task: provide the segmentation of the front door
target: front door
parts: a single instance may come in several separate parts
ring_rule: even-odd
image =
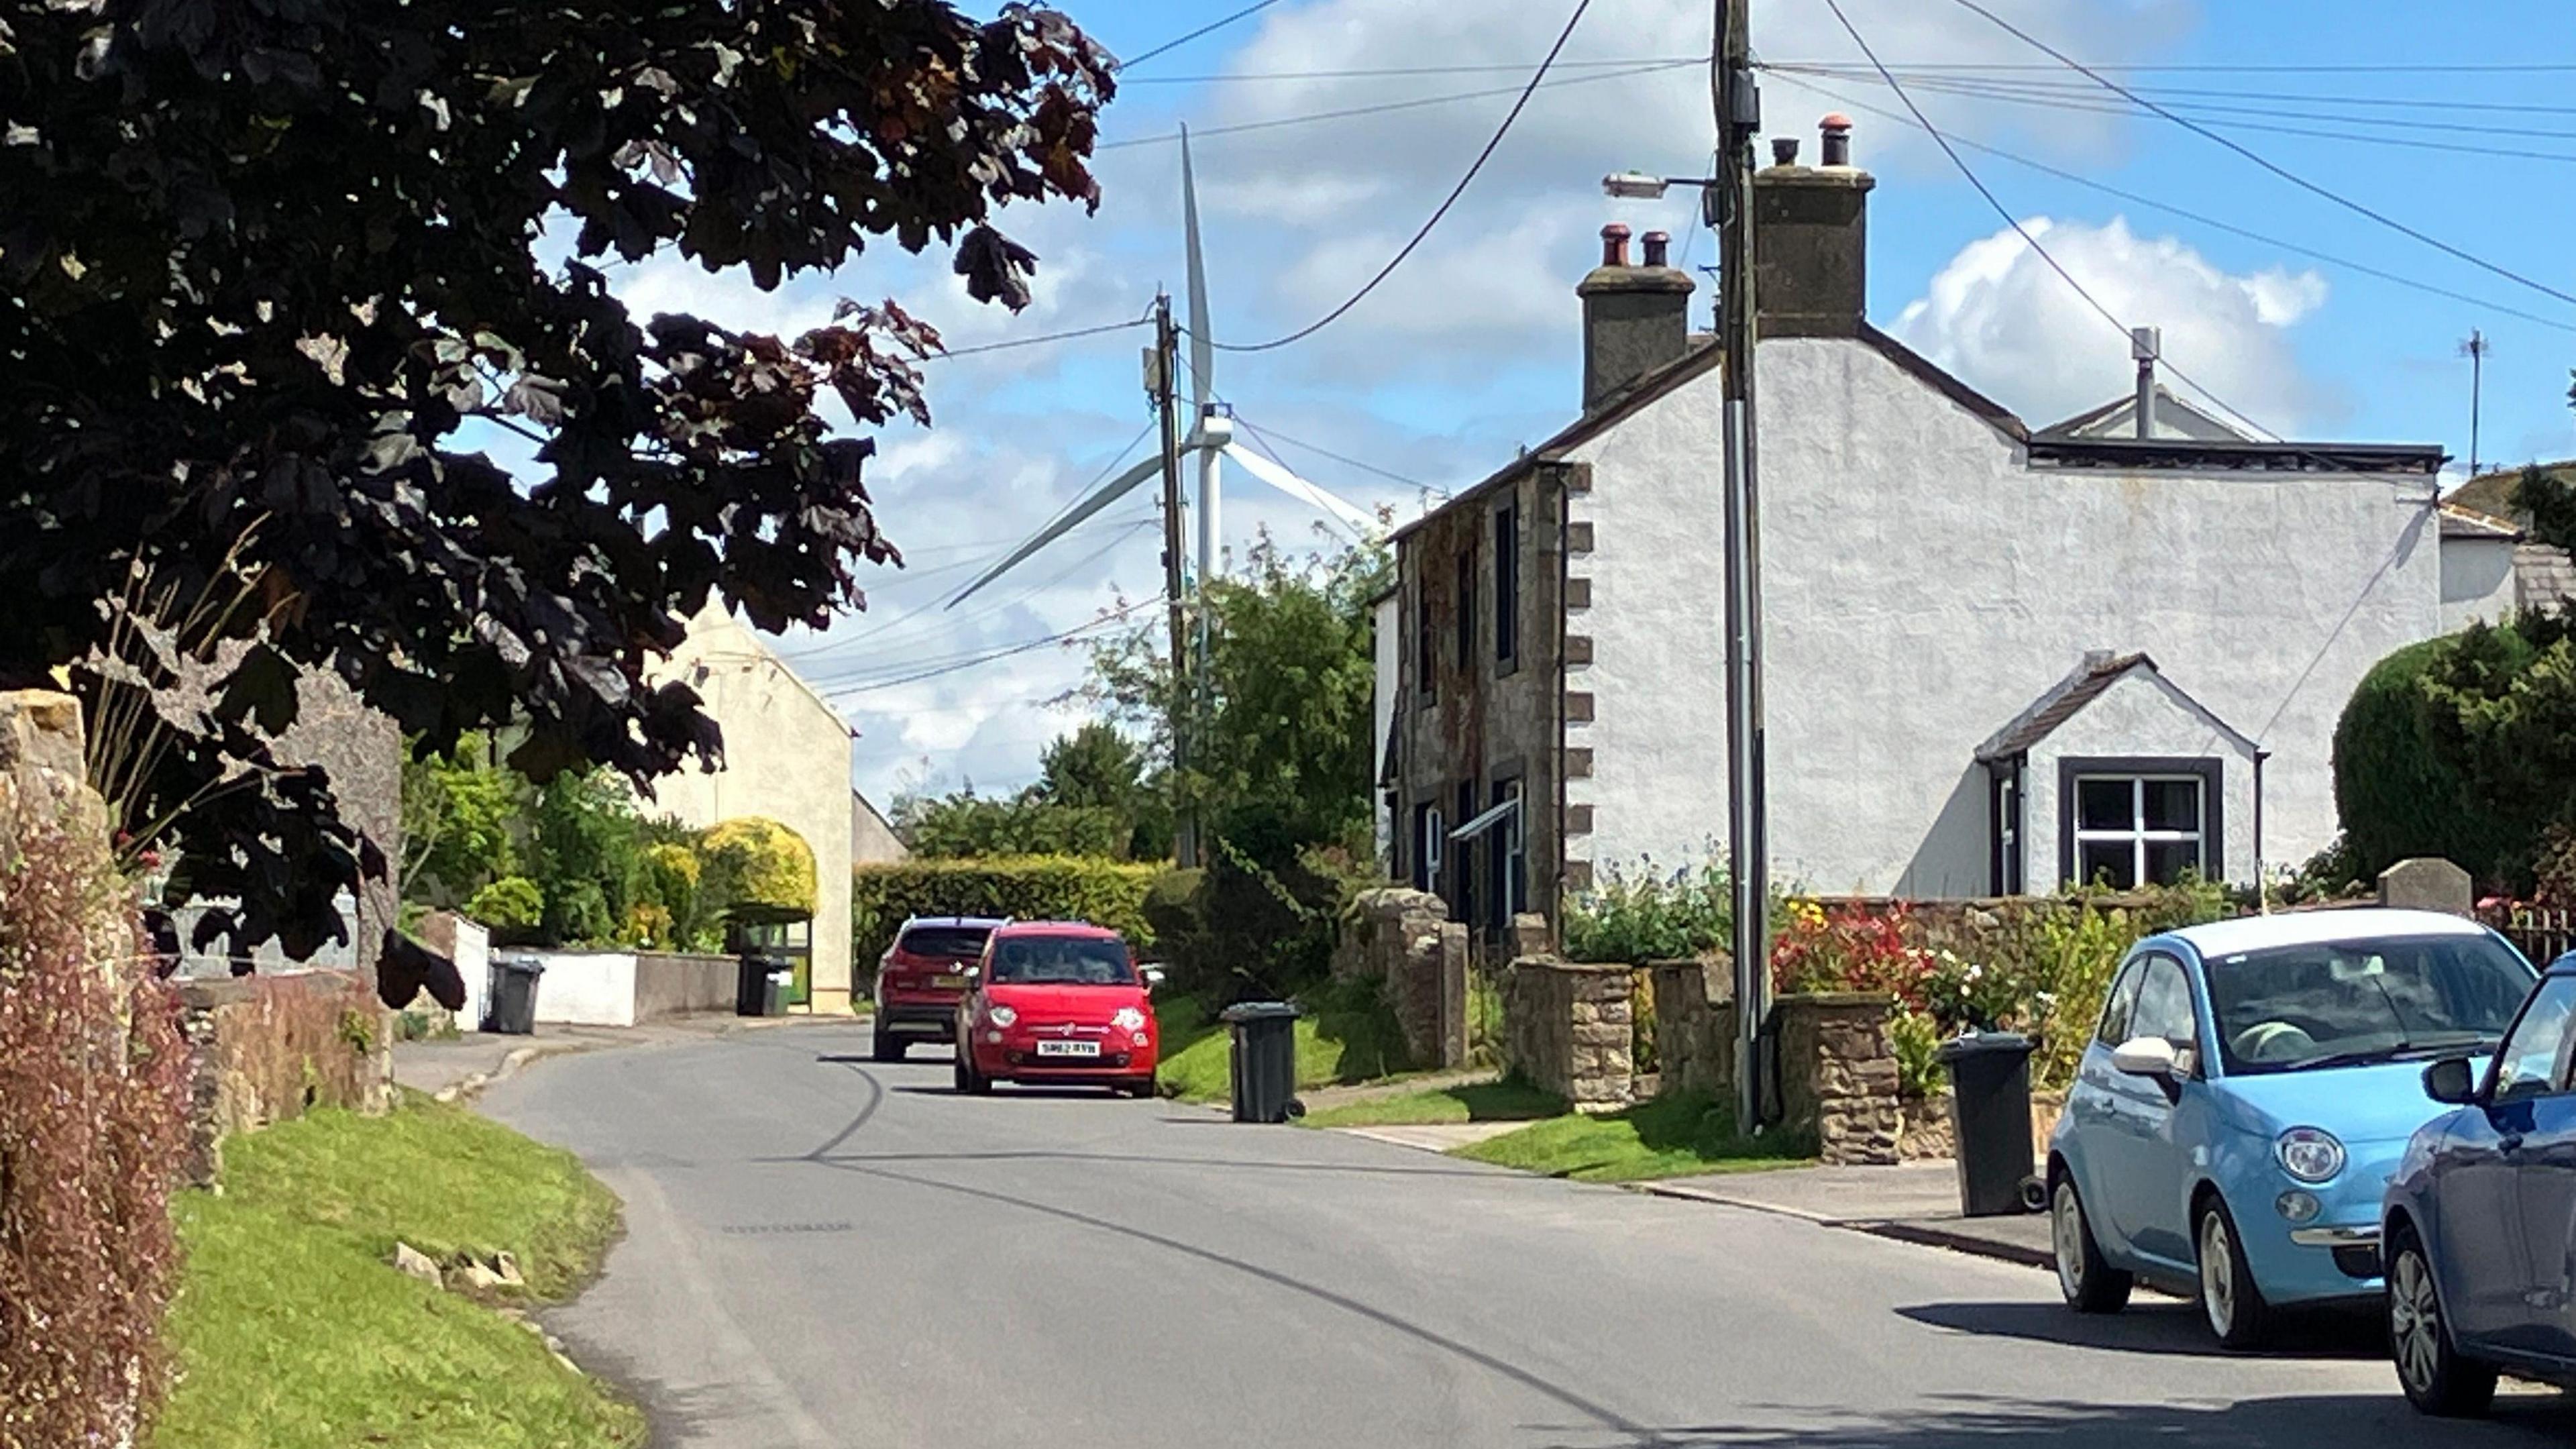
[[[2463,1339],[2533,1353],[2549,1335],[2540,1324],[2545,1313],[2526,1224],[2521,1177],[2530,1160],[2543,1105],[2563,1096],[2571,1011],[2576,1011],[2576,977],[2546,977],[2500,1048],[2484,1106],[2470,1109],[2439,1167],[2437,1195],[2439,1249],[2448,1280],[2448,1300],[2454,1328]]]
[[[2198,1018],[2188,976],[2178,959],[2157,952],[2143,957],[2137,997],[2127,1027],[2128,1038],[2160,1037],[2174,1044],[2182,1069],[2172,1081],[2112,1072],[2107,1081],[2112,1096],[2106,1133],[2109,1201],[2096,1211],[2110,1214],[2118,1231],[2139,1254],[2179,1266],[2193,1262],[2186,1185],[2187,1149],[2177,1142],[2177,1118],[2183,1116],[2188,1094],[2197,1091]]]

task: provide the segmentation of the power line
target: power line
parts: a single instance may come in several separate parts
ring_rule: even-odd
[[[1464,74],[1523,73],[1527,67],[1525,63],[1466,64],[1230,73],[1141,78],[1128,84],[1228,84],[1236,82],[1390,78]],[[1617,59],[1559,60],[1558,69],[1605,69],[1627,67],[1695,66],[1706,63],[1706,56],[1671,56]]]
[[[2286,169],[2251,149],[2131,91],[2093,69],[2087,67],[1990,10],[1978,0],[1952,1],[2102,86],[2223,147],[2293,185],[2464,262],[2561,301],[2576,305],[2576,295],[2533,279],[2517,271],[2485,259]]]
[[[1193,141],[1335,120],[1359,118],[1521,93],[1526,88],[1513,86],[1426,96],[1257,121],[1193,129],[1190,134]],[[1705,64],[1704,57],[1642,63],[1630,68],[1554,80],[1539,88],[1549,89],[1663,73]],[[1181,134],[1174,132],[1102,142],[1094,150],[1101,151],[1177,143]]]
[[[1842,9],[1840,0],[1825,0],[1826,5],[1906,108],[1986,202],[2065,284],[2124,336],[2131,334],[2129,326],[2077,280],[2000,200],[1959,153],[1945,134],[1930,122],[1902,83],[1880,63],[1873,49]],[[2213,404],[2259,432],[2268,432],[2169,362],[2165,370]]]
[[[1118,622],[1142,608],[1162,603],[1158,597],[1137,601],[1105,613],[1089,623],[1039,638],[902,676],[822,691],[827,698],[837,698],[895,687],[966,670],[1075,638]]]
[[[2249,90],[2232,87],[2189,87],[2141,85],[2131,88],[2144,95],[2225,100],[2263,100],[2377,109],[2422,109],[2517,114],[2576,115],[2576,106],[2434,97],[2406,97],[2298,91]],[[2099,93],[2097,88],[2072,81],[1937,75],[1909,75],[1905,66],[1889,67],[1921,88],[1976,86],[2043,96]],[[1765,61],[1758,68],[1774,72],[1876,82],[1875,72],[1863,66]]]
[[[1193,41],[1269,8],[1280,0],[1257,0],[1252,4],[1155,47],[1139,55],[1121,63],[1119,69],[1123,73]]]
[[[1335,462],[1426,492],[1449,496],[1448,491],[1383,467],[1365,462],[1297,438],[1270,426],[1265,432],[1281,441]],[[1234,421],[1258,438],[1264,436],[1265,430],[1237,412]]]
[[[2482,136],[2576,140],[2576,131],[2429,121],[2400,117],[2357,116],[2266,107],[2177,102],[2172,109],[2175,114],[2187,112],[2214,117],[2210,125],[2223,131],[2268,133],[2433,151],[2455,156],[2462,154],[2461,142],[2240,119],[2246,115],[2323,121],[2396,130],[2455,133]],[[2160,113],[2092,90],[2063,94],[1971,84],[1916,80],[1909,83],[1918,90],[2001,103],[2112,116],[2156,115]],[[2576,153],[2482,144],[2472,154],[2492,159],[2523,159],[2576,164]],[[1874,77],[1830,72],[1836,78],[1878,84]],[[1788,79],[1807,72],[1785,72],[1774,68],[1771,72]]]
[[[2461,292],[2252,229],[2157,198],[2126,190],[2030,157],[1951,133],[1950,139],[1959,146],[2031,169],[2089,190],[2405,288],[2567,332],[2576,332],[2576,324]],[[1920,129],[1922,124],[1903,112],[1857,100],[1843,92],[1806,80],[1801,75],[1779,74],[1781,80],[1846,107]]]
[[[932,361],[1048,344],[1109,333],[1146,325],[1150,319],[1139,318],[1126,321],[1116,322],[1023,338],[1011,339],[957,349],[947,349],[927,355],[922,361]]]
[[[2417,75],[2576,72],[2576,62],[2536,63],[2371,63],[2349,64],[2319,63],[2269,64],[2172,62],[2168,63],[2090,63],[2090,71],[2134,73],[2369,74],[2391,73]],[[1897,63],[1889,68],[1901,72],[2011,72],[2054,71],[2075,63],[2060,57],[2059,64],[1998,62]],[[1823,67],[1832,62],[1777,62],[1802,67]]]
[[[1009,612],[1105,556],[1143,528],[1157,523],[1159,514],[1093,519],[1068,530],[1064,537],[1103,527],[1118,527],[1122,530],[1096,551],[1078,559],[1021,594],[988,608],[951,620],[942,620],[942,626],[962,629]],[[840,654],[852,646],[878,642],[880,650],[894,646],[883,637],[940,608],[942,599],[935,597],[876,627],[830,641],[795,656],[783,656],[790,661]],[[868,671],[861,661],[841,660],[845,672],[818,676],[825,682],[845,679]],[[965,560],[959,567],[981,565],[990,559]]]
[[[1512,128],[1587,13],[1592,0],[1578,0],[1566,24],[1501,123],[1460,180],[1425,223],[1380,271],[1348,299],[1307,327],[1260,344],[1231,344],[1206,338],[1216,349],[1239,353],[1274,351],[1313,335],[1351,311],[1389,277],[1424,242],[1476,178]]]

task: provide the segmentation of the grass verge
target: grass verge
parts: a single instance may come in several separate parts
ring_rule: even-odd
[[[567,1294],[589,1274],[617,1228],[618,1202],[572,1158],[464,1110],[408,1095],[399,1109],[379,1119],[328,1110],[227,1142],[223,1194],[188,1191],[173,1204],[187,1257],[170,1330],[183,1376],[150,1442],[152,1449],[309,1449],[364,1444],[416,1449],[594,1449],[642,1443],[642,1417],[596,1382],[558,1364],[536,1334],[485,1306],[402,1275],[387,1264],[397,1239],[441,1260],[459,1252],[513,1252],[529,1282],[527,1303]]]
[[[1556,1117],[1568,1111],[1564,1099],[1516,1080],[1468,1084],[1387,1095],[1311,1113],[1303,1125],[1320,1128],[1439,1124],[1492,1121],[1534,1121]]]
[[[1299,1089],[1381,1080],[1404,1072],[1409,1066],[1401,1034],[1390,1013],[1373,999],[1354,992],[1346,998],[1330,992],[1294,1023]],[[1158,1075],[1163,1094],[1192,1102],[1226,1101],[1230,1094],[1230,1030],[1195,998],[1182,996],[1156,1001],[1161,1057]]]
[[[1717,1172],[1750,1171],[1805,1165],[1805,1155],[1785,1155],[1779,1139],[1749,1139],[1736,1135],[1730,1109],[1703,1096],[1662,1097],[1618,1112],[1594,1116],[1568,1113],[1454,1151],[1454,1156],[1587,1182],[1622,1182]]]

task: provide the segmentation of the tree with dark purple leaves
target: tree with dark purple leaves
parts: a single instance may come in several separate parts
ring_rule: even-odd
[[[938,334],[895,303],[843,304],[832,323],[792,339],[738,332],[692,315],[629,316],[604,269],[669,252],[772,289],[791,275],[841,266],[875,239],[951,249],[974,297],[1023,307],[1035,258],[989,223],[1012,200],[1098,200],[1088,163],[1113,63],[1063,15],[1014,4],[982,23],[937,0],[764,0],[668,6],[498,0],[63,0],[0,14],[0,687],[43,684],[67,667],[89,702],[126,850],[177,847],[173,895],[232,900],[200,934],[307,956],[342,932],[333,897],[385,869],[381,851],[342,821],[323,773],[281,765],[268,743],[294,719],[300,675],[328,669],[432,753],[479,729],[509,728],[513,766],[534,778],[603,763],[639,785],[722,751],[694,692],[646,676],[710,594],[772,631],[861,605],[860,561],[899,562],[861,479],[871,440],[834,434],[815,406],[827,388],[864,428],[928,416],[914,363],[939,349]],[[475,448],[477,426],[522,434],[539,462],[518,477]]]

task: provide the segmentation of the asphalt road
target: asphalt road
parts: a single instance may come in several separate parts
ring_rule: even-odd
[[[888,1068],[864,1062],[865,1030],[818,1024],[550,1060],[488,1091],[486,1111],[581,1154],[627,1201],[628,1232],[598,1285],[550,1319],[577,1358],[643,1398],[666,1446],[1206,1449],[1210,1446],[1793,1446],[1797,1449],[2015,1449],[2027,1445],[2537,1445],[2576,1435],[2576,1409],[2556,1393],[2510,1394],[2495,1425],[2435,1424],[2412,1414],[2368,1333],[2327,1324],[2288,1354],[2248,1359],[2218,1355],[2182,1306],[2154,1301],[2112,1321],[2072,1318],[2043,1273],[1772,1216],[1527,1177],[1332,1133],[1237,1126],[1200,1110],[1087,1095],[951,1096],[945,1056]]]

